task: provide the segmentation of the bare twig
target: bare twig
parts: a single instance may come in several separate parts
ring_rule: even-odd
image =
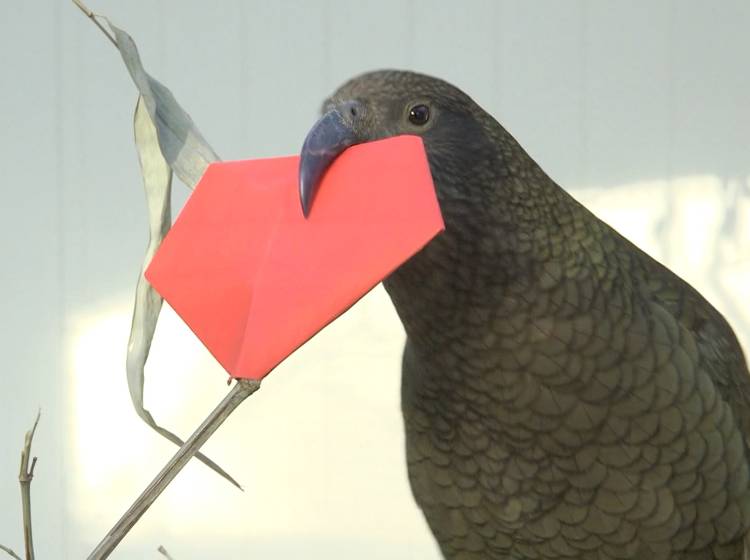
[[[8,554],[13,558],[16,560],[22,560],[13,550],[3,545],[0,545],[0,549]]]
[[[38,411],[32,429],[27,432],[24,437],[24,445],[22,449],[19,476],[19,481],[21,490],[22,504],[22,512],[26,560],[34,560],[34,552],[32,530],[30,488],[33,477],[37,458],[33,457],[29,466],[29,461],[31,454],[31,448],[36,429],[39,422],[41,411]],[[0,549],[17,560],[22,560],[13,550],[1,544]]]
[[[115,39],[111,34],[98,20],[98,16],[94,13],[80,0],[73,0],[74,4],[89,18],[93,21],[96,26],[104,33],[112,44],[117,48],[117,43]]]
[[[185,443],[109,532],[89,556],[87,560],[101,560],[107,558],[124,537],[162,492],[209,438],[235,409],[242,402],[260,387],[259,381],[240,378],[221,403],[211,413]]]
[[[19,481],[21,490],[25,553],[26,553],[26,560],[34,560],[34,552],[32,531],[31,508],[30,490],[37,458],[34,456],[29,467],[29,461],[33,439],[40,417],[41,411],[38,411],[33,427],[25,435],[19,474]]]
[[[174,560],[170,555],[165,548],[165,547],[160,545],[157,550],[165,557],[168,559],[166,560]]]

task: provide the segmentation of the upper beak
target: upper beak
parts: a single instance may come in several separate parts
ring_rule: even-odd
[[[328,167],[332,164],[336,157],[349,147],[361,142],[354,130],[350,121],[345,119],[339,109],[335,109],[328,112],[319,119],[308,133],[302,147],[299,170],[299,190],[302,209],[304,216],[308,217],[312,203],[322,178]],[[352,110],[352,115],[356,114],[356,110]]]

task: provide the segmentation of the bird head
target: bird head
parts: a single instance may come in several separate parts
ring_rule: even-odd
[[[423,139],[441,207],[445,200],[467,197],[467,177],[471,177],[477,166],[486,165],[493,144],[487,137],[491,123],[496,122],[463,92],[442,80],[413,72],[386,70],[367,73],[348,81],[323,103],[323,115],[315,124],[306,137],[301,154],[299,180],[300,199],[304,215],[308,215],[323,175],[338,155],[350,146],[403,134],[418,135]]]

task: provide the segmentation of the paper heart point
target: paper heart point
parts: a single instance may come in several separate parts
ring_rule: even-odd
[[[339,156],[325,175],[308,220],[302,216],[297,187],[298,157],[211,163],[148,268],[146,278],[194,332],[232,377],[261,379],[292,352],[347,309],[396,268],[423,247],[444,228],[423,144],[417,136],[401,136],[352,147]]]

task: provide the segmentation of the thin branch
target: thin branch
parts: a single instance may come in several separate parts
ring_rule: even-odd
[[[35,456],[31,461],[31,466],[29,466],[29,460],[31,453],[31,447],[37,426],[39,422],[41,411],[38,411],[34,424],[31,430],[25,434],[24,442],[24,446],[22,451],[19,475],[19,481],[21,489],[24,538],[24,542],[26,555],[26,560],[34,560],[34,552],[32,530],[31,507],[31,502],[30,491],[37,459]]]
[[[16,560],[22,560],[13,550],[0,544],[0,549],[8,554],[13,558]]]
[[[166,560],[174,560],[170,555],[165,548],[165,547],[160,545],[157,550],[165,557],[168,559]]]
[[[108,557],[119,543],[175,477],[209,438],[221,425],[236,408],[243,401],[260,387],[260,381],[245,379],[240,379],[221,402],[190,437],[103,539],[89,556],[87,560],[102,560]]]
[[[104,33],[112,44],[117,48],[119,48],[115,39],[111,34],[98,20],[98,16],[91,11],[81,0],[73,0],[74,4]]]
[[[33,457],[29,467],[29,459],[31,455],[31,448],[33,440],[40,418],[41,411],[38,411],[32,429],[27,432],[24,437],[24,445],[22,449],[19,473],[19,481],[21,490],[24,537],[24,541],[26,554],[26,560],[34,560],[34,553],[32,531],[30,488],[37,460],[37,457]],[[22,560],[13,550],[1,544],[0,549],[8,554],[17,560]]]

